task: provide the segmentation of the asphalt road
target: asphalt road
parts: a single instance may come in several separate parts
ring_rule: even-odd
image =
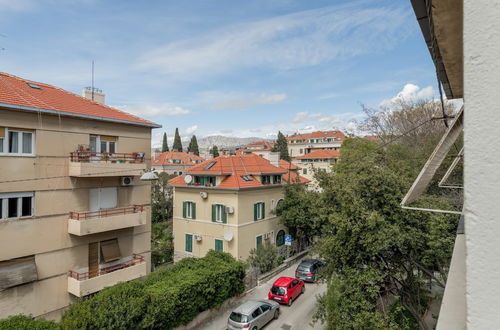
[[[306,288],[305,293],[298,297],[291,307],[283,305],[280,307],[281,313],[279,319],[272,321],[265,326],[264,330],[288,330],[325,329],[319,322],[311,326],[312,317],[316,310],[316,296],[326,292],[326,284],[306,283]],[[280,273],[265,283],[255,288],[241,299],[241,303],[248,300],[256,300],[267,299],[267,293],[275,280],[281,276],[288,276],[293,277],[297,264],[294,265]],[[226,329],[227,320],[230,314],[231,310],[226,310],[218,315],[210,322],[198,329],[215,330],[219,330]]]

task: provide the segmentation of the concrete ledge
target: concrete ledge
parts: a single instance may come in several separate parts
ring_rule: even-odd
[[[132,176],[136,176],[140,175],[142,170],[143,172],[146,168],[146,163],[122,163],[100,162],[93,163],[87,162],[69,162],[69,176],[76,177],[113,177]]]
[[[76,220],[72,219],[68,219],[68,233],[79,236],[97,233],[113,230],[137,226],[146,224],[146,216],[147,212],[143,211],[141,212],[131,213],[97,218]]]

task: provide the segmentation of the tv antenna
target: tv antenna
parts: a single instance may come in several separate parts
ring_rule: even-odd
[[[91,92],[91,98],[93,102],[94,100],[94,60],[92,60],[92,75]]]

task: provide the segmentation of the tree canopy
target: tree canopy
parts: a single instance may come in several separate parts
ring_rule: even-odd
[[[172,145],[172,150],[175,151],[182,152],[183,150],[181,139],[178,128],[176,128],[175,133],[173,147]]]
[[[166,132],[164,132],[163,137],[162,143],[162,147],[161,151],[162,153],[164,152],[168,152],[169,150],[167,139],[167,135]]]
[[[212,149],[211,148],[210,152],[214,158],[219,156],[219,152],[218,147],[214,145]]]
[[[280,159],[288,161],[291,161],[288,151],[287,141],[285,136],[284,136],[279,130],[277,139],[275,144],[272,150],[274,152],[279,152],[280,156]]]
[[[189,152],[191,152],[196,155],[199,156],[199,149],[196,136],[194,134],[191,139],[187,150],[189,154]]]

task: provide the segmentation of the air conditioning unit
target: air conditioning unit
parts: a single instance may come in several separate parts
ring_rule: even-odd
[[[273,235],[274,237],[274,232],[269,232],[264,234],[263,235],[263,239],[267,240],[268,239],[272,239]]]
[[[226,206],[226,213],[231,214],[235,213],[234,212],[234,207],[230,206]]]
[[[133,185],[133,178],[131,177],[121,177],[121,186],[129,186]]]
[[[208,197],[208,193],[203,191],[201,192],[200,193],[201,198],[206,199]]]
[[[196,241],[202,241],[202,236],[200,235],[195,234],[194,237]]]

